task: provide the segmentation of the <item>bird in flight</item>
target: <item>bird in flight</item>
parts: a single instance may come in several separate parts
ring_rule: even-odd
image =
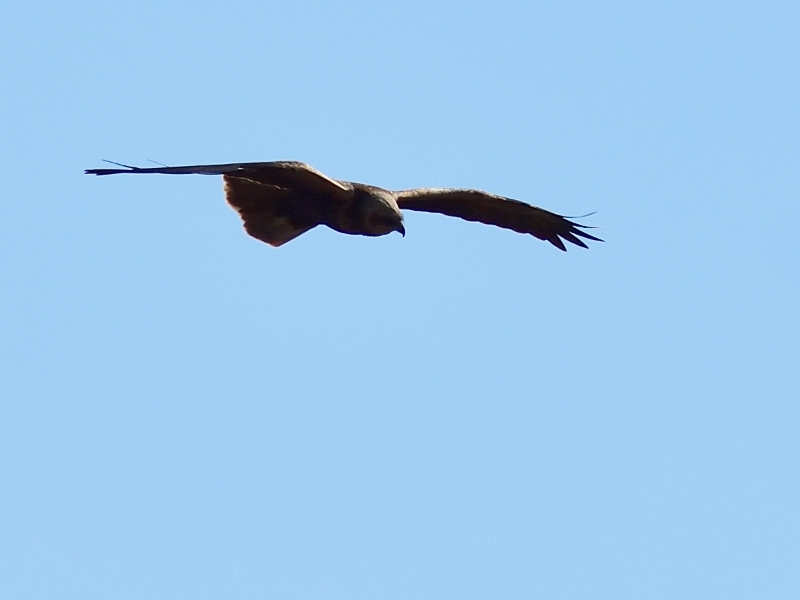
[[[583,239],[603,241],[583,230],[588,227],[546,210],[515,200],[476,190],[424,188],[401,191],[392,191],[369,185],[332,179],[305,163],[292,161],[277,161],[170,167],[140,168],[117,164],[122,168],[86,170],[86,174],[107,175],[124,173],[141,174],[189,174],[222,175],[227,203],[240,215],[248,235],[277,247],[319,225],[325,225],[339,232],[356,235],[381,236],[396,231],[405,236],[402,209],[442,214],[505,228],[549,242],[561,250],[566,251],[565,241],[587,249]]]

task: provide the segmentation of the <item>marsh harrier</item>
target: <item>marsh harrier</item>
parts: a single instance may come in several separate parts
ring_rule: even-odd
[[[603,241],[583,231],[587,227],[545,210],[516,200],[476,190],[423,188],[401,191],[392,191],[369,185],[332,179],[302,162],[280,161],[172,167],[141,168],[117,165],[124,168],[86,170],[86,174],[107,175],[123,173],[142,174],[191,174],[222,175],[227,202],[240,216],[248,234],[273,246],[280,246],[318,225],[325,225],[339,232],[356,235],[379,236],[396,231],[405,235],[401,209],[437,213],[492,225],[530,235],[550,243],[562,250],[566,250],[565,241],[587,249],[584,239]]]

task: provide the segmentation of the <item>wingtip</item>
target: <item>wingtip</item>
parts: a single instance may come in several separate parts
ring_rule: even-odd
[[[585,231],[587,229],[597,229],[600,227],[584,225],[573,221],[567,220],[570,226],[570,230],[569,231],[570,237],[564,236],[569,241],[584,248],[588,248],[588,246],[581,240],[575,237],[576,236],[586,239],[599,242],[604,242],[604,240],[600,238],[590,234]],[[593,212],[583,216],[589,216],[596,213]],[[577,218],[584,218],[582,217],[574,217]]]
[[[571,232],[575,235],[591,240],[599,242],[603,242],[606,241],[602,239],[587,233],[579,229],[575,229]],[[577,225],[579,227],[586,228],[586,226]]]
[[[85,169],[85,174],[101,176],[104,175],[114,174],[121,173],[130,172],[133,170],[123,169]]]
[[[123,168],[111,169],[86,169],[84,174],[105,175],[138,171],[141,170],[140,168],[112,161],[103,158],[102,161]]]

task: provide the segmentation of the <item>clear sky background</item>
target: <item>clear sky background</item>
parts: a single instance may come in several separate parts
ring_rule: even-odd
[[[800,5],[796,2],[273,2],[77,2],[3,2],[0,23],[0,528],[0,593],[5,598],[347,598],[800,598]],[[480,188],[536,204],[597,226],[606,243],[563,253],[529,236],[435,215],[407,214],[407,237],[351,238],[320,227],[277,250],[247,237],[222,196],[220,178],[196,176],[86,177],[105,158],[136,165],[302,159],[333,177],[400,189],[422,186]]]

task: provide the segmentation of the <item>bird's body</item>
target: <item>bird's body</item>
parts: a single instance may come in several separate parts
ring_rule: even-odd
[[[493,225],[532,235],[565,250],[562,239],[585,248],[586,244],[580,238],[603,241],[581,230],[586,228],[561,216],[525,203],[475,190],[423,188],[396,192],[365,184],[334,180],[300,161],[271,162],[146,168],[126,167],[122,169],[90,169],[86,174],[105,175],[123,173],[198,174],[223,175],[227,202],[240,214],[248,234],[273,246],[280,246],[318,225],[325,225],[341,233],[370,236],[381,236],[396,231],[405,234],[401,209],[440,213]]]

